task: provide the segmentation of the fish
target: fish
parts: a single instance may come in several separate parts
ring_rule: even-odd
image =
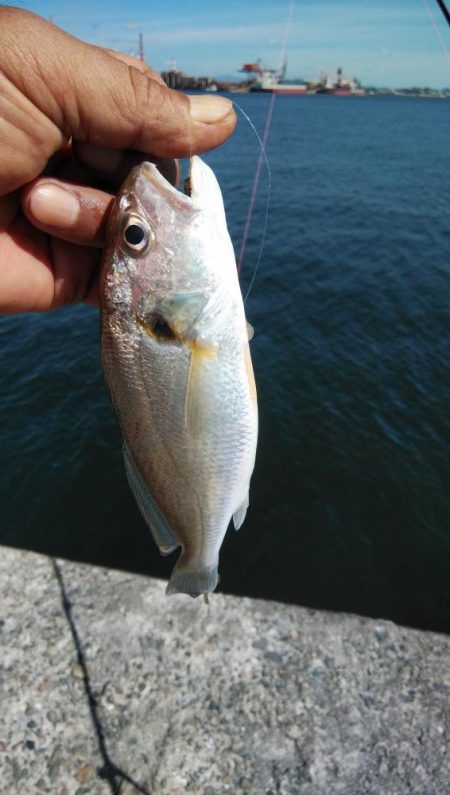
[[[246,320],[233,246],[229,235],[221,189],[212,170],[199,156],[192,156],[184,193],[169,183],[152,162],[143,162],[130,172],[116,198],[108,224],[101,279],[101,342],[104,377],[122,433],[125,468],[131,491],[162,555],[181,549],[167,585],[166,594],[183,593],[195,597],[213,592],[218,584],[219,551],[231,519],[237,531],[243,523],[249,503],[249,486],[255,462],[258,431],[257,395],[249,344],[253,332]]]

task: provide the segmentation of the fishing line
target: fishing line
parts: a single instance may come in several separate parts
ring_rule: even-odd
[[[260,146],[260,152],[257,167],[253,184],[252,193],[247,213],[247,217],[240,249],[237,268],[239,273],[241,268],[255,203],[262,165],[264,162],[268,173],[267,192],[267,196],[263,223],[262,238],[256,264],[253,273],[244,301],[247,300],[250,290],[253,285],[259,267],[263,252],[267,233],[270,205],[272,179],[271,178],[271,171],[266,151],[266,145],[273,109],[275,94],[271,94],[271,103],[266,121],[265,128],[262,139],[251,119],[243,109],[237,102],[233,101],[233,104],[245,118],[256,136]]]
[[[447,60],[450,64],[450,53],[445,42],[438,25],[434,17],[428,4],[428,0],[422,0],[423,5],[430,20]],[[445,17],[448,23],[450,24],[450,15],[445,5],[441,0],[436,0]]]
[[[193,123],[192,118],[189,112],[189,148],[188,169],[187,176],[183,179],[183,183],[184,191],[190,195],[190,191],[191,183],[190,184],[192,166],[193,150]]]
[[[248,121],[256,135],[260,144],[260,153],[255,174],[251,196],[249,203],[245,225],[238,260],[238,272],[240,272],[245,254],[246,246],[252,220],[256,198],[263,162],[265,162],[268,173],[268,190],[263,227],[262,241],[250,284],[244,299],[246,301],[254,282],[261,260],[266,238],[270,204],[271,182],[271,173],[266,152],[266,146],[272,120],[276,94],[273,90],[269,105],[262,139],[248,116],[237,103],[233,103],[240,111]],[[295,4],[295,0],[291,0],[280,53],[280,68],[285,64],[287,47]]]

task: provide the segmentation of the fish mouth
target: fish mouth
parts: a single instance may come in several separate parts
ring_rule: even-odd
[[[211,168],[197,155],[193,155],[190,159],[188,175],[184,181],[182,191],[175,187],[158,169],[153,162],[145,161],[134,167],[124,185],[125,192],[129,200],[136,194],[143,197],[142,202],[145,207],[145,196],[150,192],[157,193],[170,203],[173,208],[182,211],[185,217],[191,218],[199,213],[203,213],[210,218],[214,220],[218,227],[228,234],[222,196],[218,182]]]
[[[145,161],[134,168],[130,174],[127,186],[128,192],[136,191],[136,183],[142,180],[148,185],[150,185],[166,198],[171,204],[185,211],[198,212],[198,208],[192,198],[192,187],[191,182],[192,164],[188,177],[184,180],[183,191],[180,190],[171,183],[166,178],[158,169],[155,164]]]
[[[158,169],[156,165],[149,161],[145,161],[133,167],[123,184],[120,194],[121,198],[119,210],[139,213],[151,218],[155,211],[158,201],[166,202],[175,212],[180,212],[188,222],[196,216],[201,209],[190,196],[177,189]]]
[[[168,198],[172,200],[176,199],[178,204],[189,207],[195,211],[200,209],[204,210],[209,208],[211,198],[216,202],[215,194],[219,192],[221,204],[222,198],[217,181],[210,168],[196,154],[189,158],[189,172],[183,183],[183,189],[180,190],[167,180],[154,163],[145,161],[133,169],[130,175],[130,181],[129,188],[133,187],[135,180],[142,178],[164,194]]]

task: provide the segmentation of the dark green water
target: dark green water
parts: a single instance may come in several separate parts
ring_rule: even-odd
[[[240,533],[228,532],[221,555],[221,590],[388,618],[407,624],[445,631],[450,630],[450,455],[450,101],[406,98],[277,97],[268,149],[273,181],[267,244],[246,311],[256,330],[252,348],[259,392],[261,433],[248,517]],[[97,313],[80,306],[51,315],[3,318],[0,323],[0,542],[85,561],[167,577],[175,560],[161,559],[129,493],[122,465],[120,439],[100,373]],[[233,239],[238,248],[259,151],[254,137],[243,120],[231,142],[208,157],[222,185]],[[263,177],[243,271],[243,289],[250,279],[261,238],[265,193]],[[261,131],[270,97],[247,95],[236,97]]]

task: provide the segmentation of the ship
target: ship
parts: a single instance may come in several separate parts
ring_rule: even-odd
[[[305,83],[297,84],[283,82],[286,70],[286,62],[278,69],[269,69],[263,66],[260,60],[243,64],[239,71],[249,75],[248,88],[249,92],[261,92],[281,94],[307,94],[307,86]]]
[[[279,94],[295,94],[300,95],[321,94],[362,96],[367,94],[357,77],[350,79],[345,76],[341,67],[338,68],[335,74],[322,73],[317,80],[297,84],[284,81],[286,70],[286,62],[278,69],[270,69],[263,66],[259,59],[258,61],[243,64],[239,71],[249,75],[249,80],[242,84],[251,92],[267,92]]]
[[[341,67],[339,67],[334,75],[326,74],[322,74],[317,81],[311,81],[308,85],[309,90],[314,93],[323,94],[339,95],[343,96],[348,95],[362,96],[366,93],[357,77],[350,79],[345,76]]]

